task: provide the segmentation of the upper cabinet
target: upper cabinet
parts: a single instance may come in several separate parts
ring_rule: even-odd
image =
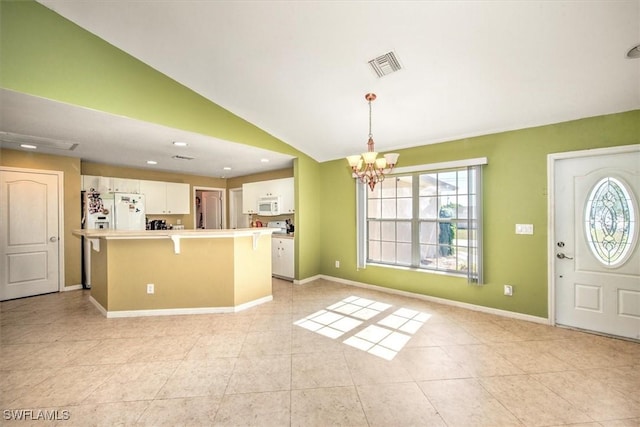
[[[87,191],[93,190],[103,193],[113,192],[126,193],[140,193],[139,180],[98,176],[84,175],[82,177],[82,190]]]
[[[145,206],[147,214],[190,214],[190,196],[189,192],[190,188],[189,184],[141,180],[140,182],[140,193],[145,195]]]
[[[257,206],[258,200],[264,197],[280,197],[280,214],[291,214],[295,212],[294,181],[294,177],[249,183],[243,184],[243,214],[253,214],[257,213]]]

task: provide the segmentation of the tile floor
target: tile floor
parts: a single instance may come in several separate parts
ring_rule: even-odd
[[[490,315],[320,280],[301,286],[274,279],[274,301],[236,314],[106,319],[88,302],[89,291],[73,291],[0,303],[1,336],[0,357],[0,405],[3,425],[40,425],[87,426],[93,425],[192,426],[204,425],[311,426],[563,426],[640,426],[640,344]],[[391,361],[343,343],[344,336],[336,340],[293,323],[353,295],[426,314],[428,318]],[[13,420],[21,408],[31,421]],[[58,417],[58,421],[46,422],[37,418]]]

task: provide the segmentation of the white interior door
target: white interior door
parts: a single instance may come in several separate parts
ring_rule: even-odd
[[[12,171],[0,171],[0,249],[0,301],[58,291],[60,282],[59,259],[60,254],[59,239],[59,175],[55,174]]]
[[[201,194],[201,199],[203,219],[203,228],[208,229],[222,229],[222,201],[220,192],[214,191],[203,191]]]
[[[555,296],[555,320],[557,324],[640,340],[640,251],[638,247],[638,203],[640,192],[640,146],[635,146],[625,152],[602,150],[596,155],[583,154],[578,157],[560,159],[554,162],[554,178],[553,191],[554,219],[553,242],[555,254],[553,269]]]

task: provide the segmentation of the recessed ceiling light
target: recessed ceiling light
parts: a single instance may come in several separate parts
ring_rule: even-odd
[[[37,146],[29,144],[20,144],[20,147],[27,149],[37,149]]]
[[[640,58],[640,45],[636,45],[638,46],[635,46],[628,51],[626,56],[630,59],[636,59]]]
[[[146,163],[150,165],[156,165],[157,163],[157,161],[150,160],[149,159]]]
[[[268,163],[269,161],[270,160],[266,158],[262,158],[261,161],[263,163]]]
[[[224,168],[222,169],[228,171],[233,169],[230,167],[222,167]]]
[[[174,140],[173,145],[177,146],[184,147],[188,146],[188,143],[180,141],[175,141]]]

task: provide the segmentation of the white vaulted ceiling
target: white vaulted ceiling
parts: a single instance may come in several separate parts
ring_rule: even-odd
[[[364,151],[368,132],[368,110],[364,95],[373,91],[379,96],[373,105],[373,132],[378,152],[625,111],[640,108],[640,60],[626,58],[626,52],[640,42],[640,0],[616,1],[329,1],[39,0],[42,4],[191,89],[321,162]],[[378,79],[366,62],[393,50],[403,69]]]

